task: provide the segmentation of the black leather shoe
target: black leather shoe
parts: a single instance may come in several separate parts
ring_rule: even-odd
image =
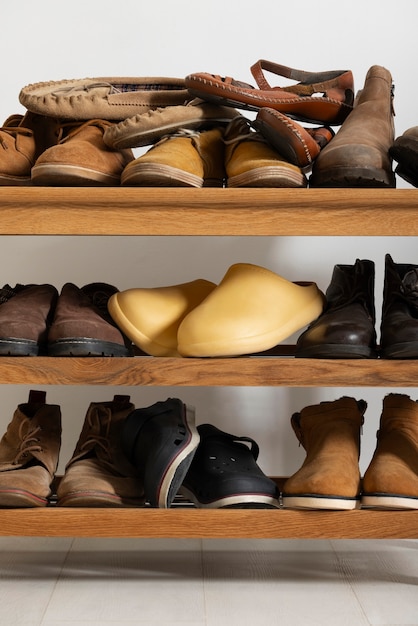
[[[169,398],[165,401],[160,401],[146,408],[137,409],[128,415],[125,422],[122,435],[122,448],[125,454],[138,471],[139,477],[143,481],[145,497],[151,506],[157,508],[169,508],[175,497],[192,460],[199,442],[199,436],[194,423],[194,409],[175,398]]]
[[[382,358],[395,359],[418,359],[418,265],[408,264],[395,264],[390,255],[386,253],[385,260],[385,269],[381,329],[380,349]]]
[[[326,292],[326,303],[324,311],[298,338],[296,346],[295,357],[320,358],[377,358],[375,319],[374,288],[375,278],[375,266],[373,261],[357,259],[354,265],[335,265],[330,284]]]
[[[180,493],[189,499],[200,508],[279,508],[279,492],[276,483],[264,474],[256,462],[259,451],[257,443],[249,437],[237,437],[224,432],[209,424],[204,424],[197,427],[200,437],[199,445],[188,472],[180,489]]]

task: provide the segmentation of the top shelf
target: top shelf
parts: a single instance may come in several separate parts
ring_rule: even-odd
[[[418,189],[233,189],[157,188],[29,187],[1,187],[0,192],[0,235],[141,235],[282,236],[418,236]]]

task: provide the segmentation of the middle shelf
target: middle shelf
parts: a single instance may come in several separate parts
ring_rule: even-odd
[[[416,387],[418,379],[418,360],[355,359],[351,360],[312,359],[272,356],[255,356],[214,359],[162,357],[83,357],[0,357],[0,384],[59,385],[186,386],[238,386],[339,387]]]

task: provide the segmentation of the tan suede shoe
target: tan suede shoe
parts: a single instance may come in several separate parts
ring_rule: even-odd
[[[226,187],[307,187],[307,179],[299,167],[290,163],[281,156],[264,137],[261,133],[252,131],[250,122],[241,116],[234,119],[227,127],[224,135],[225,149],[225,166],[227,178]]]
[[[143,351],[153,356],[180,356],[177,350],[177,332],[180,324],[186,315],[198,305],[212,292],[216,285],[203,279],[198,279],[190,282],[171,286],[154,288],[135,288],[113,294],[108,302],[108,309],[113,319],[118,326],[131,341]]]
[[[267,269],[256,265],[240,263],[230,267],[221,282],[204,301],[187,315],[178,328],[178,352],[184,356],[212,357],[217,356],[236,356],[270,349],[309,323],[320,315],[325,303],[325,297],[314,282],[290,282]]]
[[[30,391],[28,402],[18,406],[8,427],[0,442],[0,507],[39,507],[46,506],[51,495],[51,486],[57,467],[61,441],[61,412],[59,406],[46,404],[46,393],[42,391]]]
[[[58,144],[43,152],[37,160],[32,170],[32,182],[37,185],[96,186],[105,186],[120,185],[120,176],[125,166],[135,158],[131,150],[124,150],[118,151],[109,149],[104,143],[103,138],[104,131],[110,126],[110,122],[96,119],[80,124],[72,124],[68,126],[62,125],[63,137]]]
[[[142,155],[127,165],[121,176],[122,185],[177,187],[222,187],[224,182],[224,147],[222,139],[223,131],[219,127],[204,131],[196,131],[183,129],[176,133],[168,135]]]

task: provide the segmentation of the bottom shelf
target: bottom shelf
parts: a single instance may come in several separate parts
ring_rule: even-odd
[[[159,509],[69,508],[53,506],[39,509],[0,509],[0,536],[92,537],[157,538],[246,538],[343,539],[418,539],[418,510],[406,511],[372,510],[363,509],[351,511],[319,511],[272,509],[267,510],[231,509],[202,510],[191,507],[174,507],[170,509]]]

